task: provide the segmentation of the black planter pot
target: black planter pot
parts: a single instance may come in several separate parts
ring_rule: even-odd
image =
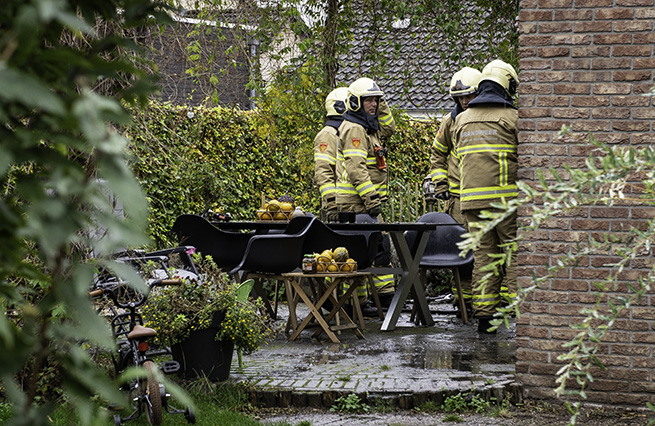
[[[230,340],[220,341],[214,340],[218,330],[218,326],[224,317],[224,312],[217,312],[210,327],[202,330],[192,331],[186,340],[172,345],[171,349],[173,357],[181,366],[179,374],[186,379],[194,379],[200,377],[206,377],[212,381],[226,381],[229,377],[234,348],[234,342]]]

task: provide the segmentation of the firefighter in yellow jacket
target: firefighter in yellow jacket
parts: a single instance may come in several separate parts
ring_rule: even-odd
[[[352,83],[348,89],[347,109],[343,116],[344,120],[339,128],[340,140],[337,165],[337,204],[339,211],[365,213],[380,220],[382,202],[388,199],[388,170],[386,162],[386,149],[382,142],[395,132],[395,123],[389,107],[383,98],[384,93],[372,79],[363,77]],[[392,299],[395,285],[393,275],[377,275],[373,279],[383,307],[388,307]]]
[[[386,162],[386,151],[381,141],[381,124],[384,118],[393,123],[393,130],[385,130],[389,135],[395,131],[395,124],[390,113],[383,111],[378,112],[378,107],[388,109],[386,102],[382,101],[383,93],[371,78],[361,78],[350,84],[346,111],[343,116],[344,120],[339,129],[341,143],[339,153],[343,155],[343,161],[337,163],[337,202],[340,211],[349,211],[357,213],[367,213],[376,218],[381,212],[381,203],[388,198],[388,172]]]
[[[468,104],[468,109],[457,116],[454,129],[456,145],[456,154],[459,158],[461,192],[460,197],[461,209],[469,225],[478,221],[483,210],[492,211],[499,210],[491,205],[504,199],[509,200],[518,196],[517,182],[518,112],[513,100],[518,84],[518,75],[512,66],[500,60],[494,60],[484,67],[478,87],[478,96]],[[516,214],[501,222],[483,236],[478,249],[474,253],[472,304],[474,315],[478,320],[478,331],[486,333],[490,326],[489,321],[495,313],[500,301],[501,280],[507,286],[509,299],[515,299],[517,290],[516,255],[512,255],[503,274],[496,275],[481,285],[482,277],[487,273],[482,269],[497,259],[490,257],[503,251],[503,245],[515,240],[517,232]]]
[[[454,123],[457,116],[468,108],[468,103],[476,97],[481,74],[477,69],[465,67],[455,73],[451,79],[449,92],[456,104],[455,108],[442,119],[437,135],[431,147],[430,163],[431,167],[430,173],[435,189],[435,197],[445,201],[444,211],[450,215],[458,222],[467,227],[465,218],[460,209],[460,188],[459,161],[454,154],[453,137]],[[460,271],[462,284],[463,297],[466,304],[470,308],[471,300],[471,270]],[[454,285],[452,289],[453,294],[457,296],[457,290]]]
[[[342,115],[346,109],[347,87],[340,87],[331,91],[326,98],[325,105],[327,113],[327,120],[324,127],[316,136],[314,142],[314,177],[321,195],[321,219],[330,222],[336,222],[338,218],[338,213],[336,199],[336,176],[337,148],[339,140],[338,129],[343,120]]]

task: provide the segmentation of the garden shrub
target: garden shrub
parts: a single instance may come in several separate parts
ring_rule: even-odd
[[[208,108],[180,106],[163,103],[151,102],[147,107],[133,112],[136,125],[128,131],[133,159],[132,168],[147,194],[150,205],[149,231],[157,246],[174,245],[173,237],[169,232],[176,217],[187,212],[199,214],[208,209],[230,213],[234,219],[243,220],[254,219],[254,211],[260,207],[262,194],[268,198],[277,198],[288,192],[304,210],[317,214],[320,206],[319,192],[313,181],[313,136],[323,127],[323,122],[315,121],[311,132],[306,122],[302,127],[294,127],[291,121],[270,118],[273,113],[270,108],[253,112],[221,107]],[[434,122],[417,122],[409,120],[396,111],[397,131],[388,143],[391,180],[406,182],[421,182],[429,170],[429,148],[436,131]],[[275,130],[260,128],[266,120],[275,120]]]

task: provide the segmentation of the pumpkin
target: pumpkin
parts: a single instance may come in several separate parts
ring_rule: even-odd
[[[337,262],[346,262],[349,257],[349,254],[347,249],[343,247],[338,247],[333,250],[333,259]]]

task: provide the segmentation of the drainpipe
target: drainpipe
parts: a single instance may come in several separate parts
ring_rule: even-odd
[[[255,39],[248,40],[250,59],[250,63],[252,64],[256,58],[257,52],[257,46],[259,45],[259,41]],[[255,96],[256,98],[256,93],[255,89],[249,89],[247,93],[250,99],[250,110],[254,110],[256,105]],[[251,67],[248,73],[252,72],[252,65]]]

